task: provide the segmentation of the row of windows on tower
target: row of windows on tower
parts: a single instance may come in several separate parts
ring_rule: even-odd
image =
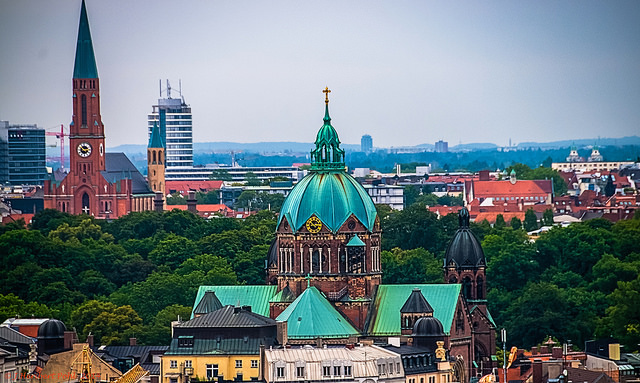
[[[96,89],[96,80],[74,80],[74,89]]]

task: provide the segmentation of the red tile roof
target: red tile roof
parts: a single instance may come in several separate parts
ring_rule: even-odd
[[[513,184],[509,181],[472,181],[473,192],[474,198],[507,197],[545,196],[552,193],[552,180],[518,180]]]
[[[189,191],[196,191],[207,192],[213,190],[220,190],[223,184],[223,181],[215,180],[207,180],[205,181],[166,181],[166,191],[169,193],[179,192],[180,193],[186,193]]]
[[[13,214],[4,217],[0,217],[0,220],[2,224],[6,224],[8,223],[17,221],[21,219],[24,219],[25,224],[30,224],[34,215],[35,214]]]

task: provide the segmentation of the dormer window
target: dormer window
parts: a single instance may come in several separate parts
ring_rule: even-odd
[[[180,336],[178,339],[178,347],[191,348],[194,346],[194,337],[192,336]]]

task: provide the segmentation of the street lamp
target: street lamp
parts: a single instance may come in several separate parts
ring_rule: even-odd
[[[504,382],[502,383],[507,383],[507,366],[506,368],[507,363],[506,346],[507,332],[505,328],[501,328],[501,339],[503,343],[503,372]]]

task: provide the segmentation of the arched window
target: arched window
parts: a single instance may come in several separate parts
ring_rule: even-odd
[[[152,163],[155,164],[157,163],[156,152],[157,151],[152,151],[152,159],[153,157]]]
[[[84,193],[83,193],[81,201],[82,207],[82,213],[86,214],[90,214],[90,201],[89,196],[86,192]]]
[[[477,280],[477,286],[476,299],[484,299],[484,289],[483,280],[480,276]]]
[[[312,253],[312,273],[318,273],[320,268],[320,253],[318,249],[314,249]]]
[[[83,94],[81,97],[81,126],[86,126],[87,124],[87,104],[86,95]]]
[[[471,280],[469,277],[465,277],[463,280],[463,286],[462,288],[464,297],[467,299],[472,299],[471,292],[472,294],[471,287]]]

